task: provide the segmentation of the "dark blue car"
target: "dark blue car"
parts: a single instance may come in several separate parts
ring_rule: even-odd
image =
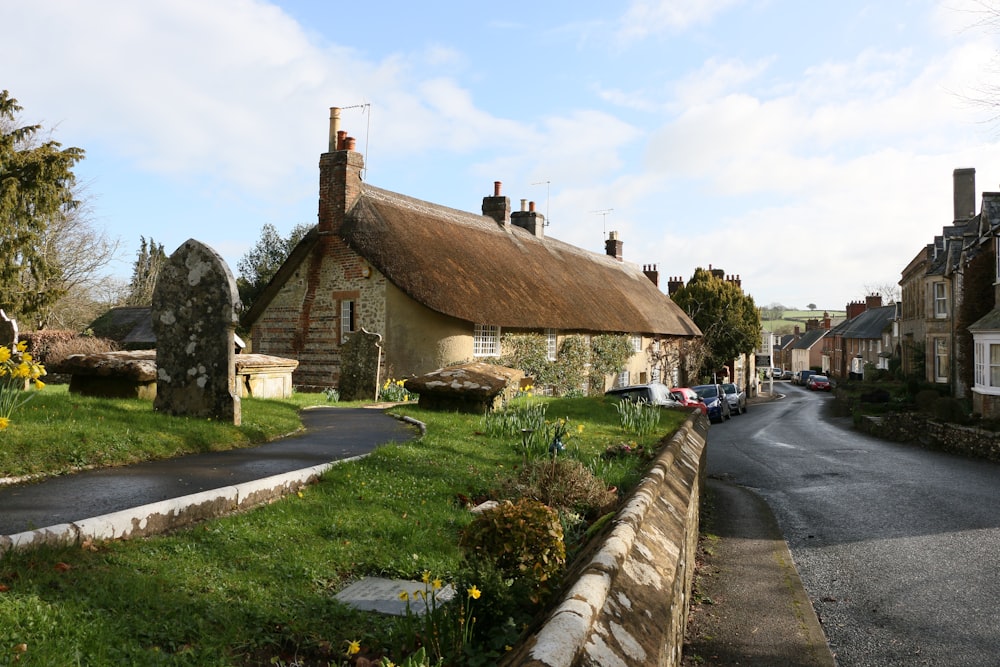
[[[707,407],[709,420],[713,422],[721,422],[731,418],[731,412],[730,405],[720,384],[708,384],[706,385],[697,385],[692,388]]]

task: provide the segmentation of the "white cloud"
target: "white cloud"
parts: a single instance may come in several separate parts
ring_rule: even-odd
[[[633,0],[625,13],[621,18],[617,36],[619,40],[640,39],[658,33],[682,30],[696,24],[707,23],[718,14],[734,5],[739,4],[743,0]]]

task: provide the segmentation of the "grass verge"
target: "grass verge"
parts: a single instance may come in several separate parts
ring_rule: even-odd
[[[422,625],[412,617],[388,617],[352,610],[333,598],[348,582],[370,575],[419,579],[423,576],[489,590],[485,582],[470,581],[457,545],[459,532],[472,518],[460,499],[490,496],[500,477],[517,471],[524,461],[520,442],[485,435],[481,416],[436,413],[405,404],[393,410],[427,423],[427,434],[417,441],[380,447],[369,457],[334,467],[319,483],[276,503],[155,538],[9,553],[0,559],[0,664],[37,665],[315,665],[346,664],[350,650],[361,648],[357,656],[405,658],[436,634],[449,635],[449,628]],[[241,445],[294,429],[300,403],[321,400],[309,395],[290,401],[245,401],[243,428],[149,415],[149,402],[88,400],[54,392],[40,395],[8,434],[34,430],[36,421],[53,427],[36,431],[36,448],[58,448],[62,439],[78,441],[85,435],[91,463],[118,462]],[[622,432],[615,406],[601,398],[547,400],[549,419],[568,419],[574,427],[564,455],[577,458],[622,493],[637,482],[647,463],[639,457],[604,458],[604,451],[636,438]],[[517,636],[520,627],[492,627],[484,621],[454,664],[492,663]],[[686,412],[665,410],[659,431],[636,443],[649,448],[684,420]],[[466,600],[467,617],[486,618],[492,601],[487,597]],[[39,455],[26,470],[59,469],[73,460]],[[132,433],[118,455],[105,460],[115,430]]]

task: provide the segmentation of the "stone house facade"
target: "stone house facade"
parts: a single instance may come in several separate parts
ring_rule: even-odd
[[[501,183],[495,182],[492,196],[483,197],[482,215],[452,209],[363,183],[364,156],[354,150],[354,141],[339,129],[339,112],[332,108],[329,151],[321,155],[318,223],[299,243],[243,319],[253,352],[297,359],[294,385],[304,388],[337,387],[339,382],[341,346],[351,334],[363,330],[381,335],[383,377],[406,378],[458,363],[499,356],[503,333],[534,333],[545,337],[550,358],[557,354],[561,344],[569,335],[627,334],[636,351],[621,375],[607,378],[607,383],[650,381],[654,375],[649,348],[675,348],[678,361],[701,333],[691,319],[659,289],[656,266],[638,266],[622,260],[622,241],[612,231],[604,254],[590,252],[546,236],[544,217],[524,200],[520,211],[511,212],[510,199],[501,194]]]
[[[893,304],[883,306],[881,295],[868,295],[864,301],[852,302],[847,305],[847,320],[830,329],[824,340],[823,355],[823,368],[830,375],[838,378],[863,377],[866,368],[887,369],[896,347],[895,339],[897,306]]]

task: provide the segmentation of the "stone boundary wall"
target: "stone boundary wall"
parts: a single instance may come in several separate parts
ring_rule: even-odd
[[[859,430],[877,437],[896,442],[912,442],[922,446],[947,452],[1000,462],[1000,433],[949,423],[939,422],[922,415],[905,413],[890,413],[879,416],[865,416],[856,422]]]
[[[700,499],[705,475],[705,454],[708,420],[697,412],[690,417],[666,445],[634,492],[628,497],[590,557],[584,557],[567,578],[571,585],[537,631],[503,658],[502,665],[527,665],[535,667],[568,667],[622,665],[680,666],[698,541]]]

